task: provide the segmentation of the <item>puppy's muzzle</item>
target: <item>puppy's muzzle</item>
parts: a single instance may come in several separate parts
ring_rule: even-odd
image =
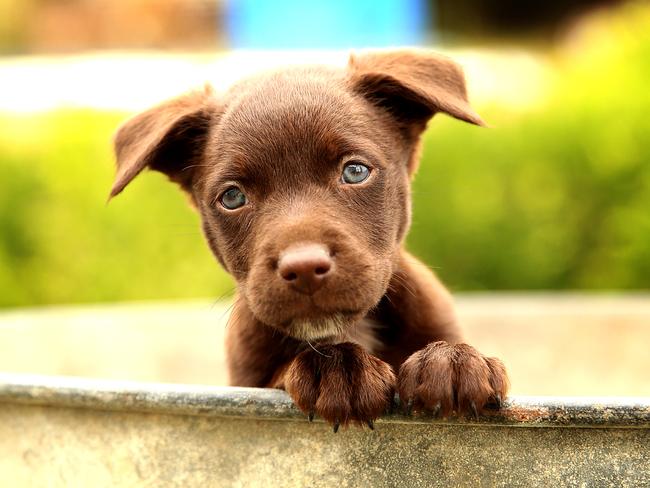
[[[312,295],[323,286],[329,276],[333,274],[335,265],[334,261],[328,248],[323,245],[314,243],[304,243],[293,246],[281,253],[278,263],[277,269],[280,276],[286,284],[297,292],[308,295]]]

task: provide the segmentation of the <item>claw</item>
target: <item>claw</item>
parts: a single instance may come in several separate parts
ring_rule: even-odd
[[[393,399],[389,402],[387,407],[384,413],[390,415],[392,415],[394,412],[394,406],[395,404]]]
[[[490,408],[497,409],[501,409],[503,405],[503,401],[500,394],[495,394],[494,396],[490,398],[487,406]]]
[[[436,405],[433,407],[432,412],[432,416],[435,418],[437,418],[440,413],[441,409],[441,403],[439,400]]]
[[[479,415],[478,410],[474,401],[473,400],[470,404],[470,406],[474,415],[475,419],[477,420],[479,419]]]
[[[333,432],[336,434],[338,432],[340,424],[339,420],[337,419],[334,424],[333,427]]]
[[[310,413],[309,411],[308,418],[309,422],[313,422],[314,418],[314,413],[312,410]]]
[[[407,403],[406,408],[406,414],[411,416],[413,404],[413,400],[414,399],[410,398]]]
[[[374,430],[374,424],[373,420],[367,420],[366,422],[368,426],[371,429],[369,430]]]

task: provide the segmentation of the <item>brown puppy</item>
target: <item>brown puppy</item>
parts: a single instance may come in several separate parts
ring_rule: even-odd
[[[388,406],[396,389],[405,408],[447,415],[453,412],[477,414],[490,404],[499,405],[509,386],[505,369],[498,359],[486,357],[462,342],[450,295],[431,272],[402,248],[410,219],[410,180],[417,168],[421,135],[431,117],[439,111],[480,126],[483,122],[468,104],[462,70],[446,57],[418,51],[395,51],[352,56],[346,69],[309,67],[281,70],[242,81],[220,97],[208,89],[184,95],[138,115],[122,125],[115,138],[118,172],[110,196],[116,196],[145,167],[165,173],[188,193],[200,213],[207,241],[218,260],[237,280],[238,294],[228,330],[227,347],[231,384],[242,386],[285,388],[310,419],[316,413],[334,425],[373,422]]]

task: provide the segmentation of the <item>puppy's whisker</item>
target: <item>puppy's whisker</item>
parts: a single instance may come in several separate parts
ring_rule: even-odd
[[[186,171],[192,168],[201,167],[209,167],[213,165],[201,164],[193,164],[195,165],[190,165],[185,167],[180,170],[182,171]]]
[[[388,293],[384,295],[389,303],[389,304],[393,306],[395,305],[390,295]],[[390,283],[389,285],[389,290],[390,288]]]
[[[307,343],[311,348],[313,350],[317,353],[324,357],[330,358],[332,357],[331,355],[327,355],[318,350],[313,346],[309,340],[306,340]]]
[[[409,282],[406,278],[397,273],[395,273],[392,277],[396,285],[400,285],[405,291],[415,297],[416,295]],[[401,290],[394,288],[391,289],[395,292],[399,292]],[[389,283],[389,288],[391,285]]]
[[[231,312],[235,304],[234,301],[232,304],[225,309],[222,313],[219,318],[219,321],[223,320],[224,316],[225,316]],[[231,314],[226,322],[225,328],[228,328],[228,326],[232,317],[232,315]]]
[[[417,265],[423,266],[431,270],[438,270],[442,269],[442,268],[438,266],[434,266],[430,265],[418,260],[418,259],[413,256],[407,254],[405,257],[408,261]]]
[[[212,308],[213,308],[223,300],[223,298],[227,297],[231,297],[233,296],[235,291],[236,291],[236,287],[233,287],[223,293],[213,301],[211,309]]]

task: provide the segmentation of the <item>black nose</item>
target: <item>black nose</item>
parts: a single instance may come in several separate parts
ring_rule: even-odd
[[[321,288],[327,277],[332,271],[334,264],[327,247],[317,244],[302,244],[291,248],[282,253],[278,262],[278,271],[283,280],[298,292],[311,295]]]

